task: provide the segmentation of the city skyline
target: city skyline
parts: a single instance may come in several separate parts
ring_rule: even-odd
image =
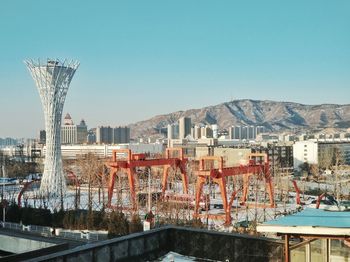
[[[29,57],[48,58],[71,58],[81,61],[81,66],[72,84],[63,112],[70,112],[78,119],[84,118],[90,127],[101,125],[124,125],[147,119],[156,115],[217,104],[234,99],[254,99],[296,102],[306,104],[334,103],[349,104],[350,62],[350,36],[348,32],[350,3],[341,0],[336,4],[325,1],[294,1],[288,4],[275,1],[256,1],[252,4],[225,1],[218,3],[202,1],[200,5],[186,1],[169,2],[157,1],[125,3],[108,1],[102,3],[61,1],[60,3],[7,1],[3,3],[0,18],[2,29],[2,43],[0,67],[0,89],[2,96],[0,107],[1,126],[0,137],[34,137],[45,126],[39,96],[32,81],[23,66],[23,60]]]

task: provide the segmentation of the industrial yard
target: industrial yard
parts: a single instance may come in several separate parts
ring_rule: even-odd
[[[203,226],[213,230],[256,234],[255,228],[257,224],[274,219],[281,216],[298,212],[306,207],[321,208],[329,208],[332,204],[326,202],[326,195],[340,195],[344,203],[348,200],[349,190],[346,184],[348,180],[348,174],[346,170],[341,171],[342,175],[337,186],[334,182],[324,180],[318,183],[295,177],[288,173],[282,174],[276,172],[274,177],[271,173],[271,165],[266,154],[260,153],[254,153],[248,154],[245,163],[237,166],[226,166],[222,157],[216,156],[203,156],[197,161],[185,156],[183,148],[167,148],[163,156],[159,155],[134,154],[130,149],[114,150],[111,159],[102,159],[89,155],[82,159],[66,162],[65,167],[68,187],[63,202],[59,200],[51,201],[40,194],[40,179],[34,179],[17,184],[2,183],[3,197],[10,203],[15,203],[19,206],[26,206],[56,210],[90,210],[111,212],[116,211],[124,212],[127,217],[137,214],[142,218],[151,211],[154,216],[153,226],[164,224],[185,224],[189,221],[200,220]]]

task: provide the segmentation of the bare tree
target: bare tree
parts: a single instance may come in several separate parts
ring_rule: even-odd
[[[77,166],[80,172],[81,176],[81,181],[83,181],[83,183],[87,184],[88,188],[88,209],[90,213],[92,211],[93,203],[93,194],[92,196],[93,191],[93,187],[103,188],[101,189],[104,190],[104,186],[102,184],[102,180],[103,182],[102,176],[104,175],[103,162],[95,155],[91,153],[89,153],[86,155],[80,156],[77,161]]]
[[[339,176],[338,167],[344,163],[344,155],[342,150],[338,145],[334,145],[334,146],[323,148],[324,149],[320,152],[319,159],[319,164],[321,168],[325,169],[329,169],[334,171],[335,178],[335,182],[334,193],[335,194],[337,199],[339,199],[340,195],[339,184]]]
[[[336,199],[339,200],[340,198],[339,180],[339,174],[338,169],[339,165],[340,165],[344,163],[344,156],[342,151],[339,147],[335,147],[334,150],[334,169],[336,182],[335,189],[334,187],[335,191]]]
[[[318,161],[319,163],[319,167],[324,170],[327,169],[331,169],[332,165],[333,165],[334,153],[334,148],[332,147],[325,147],[327,148],[323,148],[320,152]]]
[[[319,170],[319,166],[316,164],[312,164],[309,166],[310,172],[313,176],[313,178],[318,180]]]

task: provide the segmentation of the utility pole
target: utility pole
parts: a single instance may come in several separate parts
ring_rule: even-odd
[[[2,193],[2,197],[3,213],[3,223],[5,223],[6,219],[5,219],[6,217],[6,213],[5,215],[6,210],[6,206],[5,208],[6,203],[4,202],[6,202],[4,197],[5,189],[5,179],[3,179]],[[3,161],[2,170],[3,178],[5,178],[5,161]]]
[[[150,212],[152,208],[152,203],[151,188],[151,167],[148,167],[148,211]]]

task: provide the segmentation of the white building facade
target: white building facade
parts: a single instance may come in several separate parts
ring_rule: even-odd
[[[80,124],[75,126],[72,120],[68,125],[65,120],[65,125],[64,124],[61,128],[61,143],[64,144],[83,144],[87,142],[87,126],[84,120],[81,120]],[[65,119],[66,121],[67,116],[71,117],[69,115],[68,113]]]
[[[295,170],[300,170],[301,165],[305,163],[312,164],[318,164],[318,143],[315,141],[307,140],[305,141],[300,141],[296,142],[293,146],[293,165]]]

